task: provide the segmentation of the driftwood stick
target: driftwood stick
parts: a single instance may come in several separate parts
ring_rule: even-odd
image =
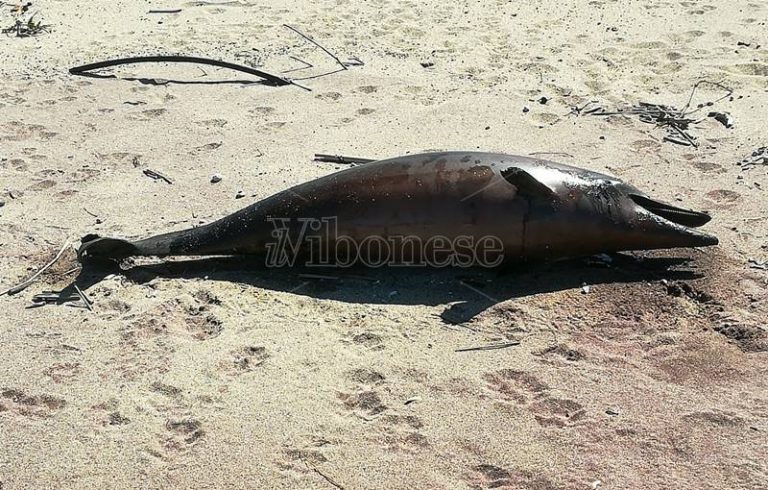
[[[59,293],[55,292],[44,292],[33,296],[32,301],[35,306],[40,305],[55,303],[81,300],[80,295],[72,294],[68,296],[63,296]]]
[[[322,50],[336,61],[344,70],[348,69],[346,65],[335,55],[327,49],[321,45],[312,38],[304,34],[297,29],[287,24],[283,24],[283,26],[291,30],[302,37],[310,42]]]
[[[35,274],[25,281],[2,292],[0,292],[0,296],[7,294],[9,296],[22,291],[35,282],[39,276],[58,261],[70,243],[67,241],[53,259],[39,270]]]
[[[91,302],[80,288],[75,284],[74,283],[74,287],[78,295],[89,311],[93,311],[92,304]]]
[[[518,341],[509,342],[492,344],[484,345],[486,346],[471,347],[456,349],[455,352],[483,351],[490,350],[497,350],[519,345],[521,343]]]
[[[169,178],[164,175],[150,169],[144,169],[143,172],[145,175],[155,180],[162,180],[169,184],[173,184],[173,182]]]
[[[347,164],[360,164],[369,163],[377,160],[371,159],[366,158],[343,156],[339,155],[321,154],[314,154],[314,160],[320,162],[325,162]]]

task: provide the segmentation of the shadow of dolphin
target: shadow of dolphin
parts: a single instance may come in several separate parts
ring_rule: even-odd
[[[62,296],[74,292],[74,284],[85,290],[110,274],[121,274],[134,283],[143,284],[157,278],[203,279],[238,283],[320,299],[328,299],[348,303],[447,306],[441,315],[443,321],[453,324],[467,322],[486,309],[507,300],[577,288],[585,284],[591,285],[661,280],[688,280],[701,277],[687,257],[613,254],[610,263],[581,259],[542,263],[532,263],[498,269],[470,268],[367,268],[266,268],[261,261],[240,256],[204,258],[129,266],[122,269],[116,264],[88,263],[73,284],[62,290]]]

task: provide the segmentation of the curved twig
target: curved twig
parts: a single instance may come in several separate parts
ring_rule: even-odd
[[[88,76],[87,72],[98,69],[128,64],[156,62],[177,62],[202,64],[226,68],[246,73],[260,77],[275,86],[281,86],[293,84],[291,80],[286,78],[246,66],[231,63],[207,58],[172,55],[163,55],[161,56],[147,56],[123,58],[110,60],[74,67],[69,70],[69,74],[84,76]]]
[[[38,277],[49,268],[56,263],[63,254],[70,243],[66,242],[56,256],[48,263],[35,273],[35,274],[25,281],[0,293],[0,296],[7,294],[12,295],[22,291],[28,287],[35,282]]]

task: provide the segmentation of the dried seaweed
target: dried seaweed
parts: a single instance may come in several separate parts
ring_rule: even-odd
[[[768,165],[768,147],[760,147],[753,151],[750,156],[742,160],[738,165],[744,170],[748,170],[756,166],[761,165]]]
[[[641,102],[637,105],[612,111],[607,111],[599,106],[586,109],[595,102],[588,103],[581,107],[575,107],[571,110],[571,114],[581,115],[602,116],[622,115],[631,116],[637,116],[641,122],[652,124],[667,130],[667,134],[664,138],[664,141],[680,145],[697,147],[696,138],[689,133],[691,125],[703,120],[689,117],[705,107],[710,107],[722,100],[731,96],[734,91],[719,83],[706,80],[699,80],[693,87],[687,102],[682,109],[678,109],[674,106]],[[691,108],[692,101],[697,90],[701,84],[709,84],[725,90],[726,94],[716,100],[698,104],[695,108]]]
[[[14,17],[13,24],[2,29],[2,33],[8,35],[15,34],[17,38],[30,37],[46,32],[50,32],[51,25],[44,24],[42,20],[36,20],[37,12],[29,14],[29,7],[33,4],[30,2],[25,3],[21,2],[12,6],[11,11]]]

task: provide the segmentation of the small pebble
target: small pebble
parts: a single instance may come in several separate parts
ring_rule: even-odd
[[[212,183],[217,183],[222,181],[222,177],[221,175],[217,173],[212,175],[210,181]]]
[[[612,408],[608,408],[605,412],[607,415],[614,416],[618,416],[619,414],[619,413],[618,409],[614,408],[610,407]]]
[[[235,197],[236,199],[240,199],[244,197],[245,197],[245,193],[241,190],[239,190],[236,195]]]
[[[430,61],[425,61],[420,63],[423,68],[428,68],[434,66],[434,62]]]
[[[585,283],[583,283],[581,289],[581,293],[584,294],[588,294],[590,291],[591,287]]]
[[[537,100],[540,104],[545,105],[550,99],[546,97],[543,96]]]
[[[523,113],[526,113],[530,111],[530,109],[526,106],[524,106],[522,110]]]

